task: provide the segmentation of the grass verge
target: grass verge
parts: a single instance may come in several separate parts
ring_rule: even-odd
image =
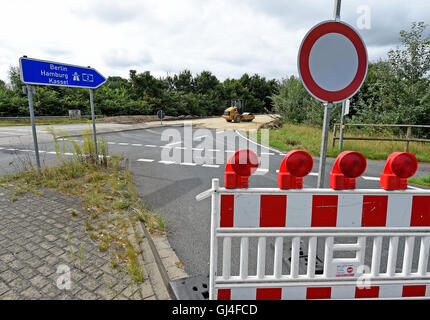
[[[7,188],[12,188],[14,197],[9,201],[16,201],[20,195],[30,192],[40,195],[44,188],[54,189],[64,193],[79,196],[82,204],[82,212],[71,211],[70,216],[79,217],[85,221],[85,228],[91,239],[97,242],[100,251],[110,251],[112,258],[112,267],[126,270],[134,282],[139,283],[143,281],[142,267],[138,263],[137,255],[141,253],[140,247],[132,244],[129,225],[139,220],[144,222],[151,232],[165,233],[164,224],[160,217],[149,212],[137,195],[132,180],[130,172],[125,168],[125,160],[121,157],[107,155],[107,146],[103,140],[99,141],[98,149],[100,153],[96,156],[93,137],[88,132],[84,132],[82,145],[78,145],[73,139],[69,137],[74,157],[67,158],[64,154],[67,149],[65,140],[60,141],[52,130],[58,162],[56,167],[43,167],[40,176],[35,168],[0,178],[0,186]],[[76,259],[75,251],[72,247],[70,251],[73,261]]]
[[[408,179],[408,182],[414,183],[415,184],[424,186],[429,187],[429,176],[422,176],[420,177],[413,177]]]
[[[87,123],[91,123],[91,119],[82,118],[80,119],[73,120],[65,118],[60,118],[58,119],[36,119],[35,121],[36,125],[44,125],[65,124]],[[29,120],[1,120],[0,123],[0,127],[9,126],[27,126],[31,125],[31,121]],[[98,118],[95,122],[99,122]]]
[[[301,125],[286,123],[280,128],[270,130],[270,146],[274,147],[281,150],[289,151],[295,149],[302,149],[314,156],[319,156],[321,143],[321,128],[301,124]],[[343,150],[349,150],[361,152],[367,159],[380,160],[385,160],[391,152],[404,151],[404,142],[380,141],[360,141],[344,140]],[[430,144],[414,142],[410,142],[409,147],[409,152],[413,153],[420,162],[430,162]],[[336,157],[341,152],[338,148],[338,139],[334,147],[331,144],[333,133],[329,132],[327,155],[329,157]],[[344,136],[363,137],[367,137],[356,130],[348,130]],[[260,129],[257,136],[260,141],[261,135]],[[389,137],[387,134],[383,137]]]

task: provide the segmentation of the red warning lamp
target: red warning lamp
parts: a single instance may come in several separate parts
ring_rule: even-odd
[[[309,174],[313,167],[313,160],[310,154],[304,151],[300,150],[292,150],[286,155],[281,164],[278,175],[278,187],[281,189],[301,189],[303,186],[303,177]]]
[[[248,149],[242,149],[238,150],[228,159],[225,171],[225,188],[248,188],[248,180],[249,176],[253,174],[257,169],[259,164],[259,160],[256,154],[252,151]]]
[[[384,170],[380,177],[380,185],[382,189],[388,190],[407,189],[408,185],[407,183],[407,179],[413,176],[417,170],[418,166],[418,161],[416,157],[412,154],[407,152],[395,152],[390,154],[385,165]]]
[[[361,153],[353,151],[345,151],[339,154],[335,162],[331,173],[330,174],[330,188],[338,190],[345,189],[355,189],[356,183],[356,178],[362,175],[366,169],[367,164],[366,159]]]

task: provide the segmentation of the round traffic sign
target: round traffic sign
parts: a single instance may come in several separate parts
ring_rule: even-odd
[[[317,99],[324,102],[339,102],[347,99],[354,95],[360,88],[366,76],[368,63],[366,46],[358,33],[349,25],[343,22],[339,22],[331,20],[321,22],[312,28],[306,35],[302,41],[299,51],[298,58],[298,69],[300,77],[305,87],[309,93]]]
[[[159,110],[157,113],[158,118],[161,120],[165,117],[165,114],[163,110]]]

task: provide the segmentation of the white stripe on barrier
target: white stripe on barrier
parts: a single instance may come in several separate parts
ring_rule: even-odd
[[[286,226],[291,227],[311,227],[312,211],[312,194],[292,194],[287,196],[286,217]]]
[[[399,227],[407,225],[410,225],[411,217],[412,201],[412,197],[409,195],[388,195],[387,211],[386,226],[389,227]]]
[[[336,226],[341,227],[357,227],[361,226],[362,219],[362,215],[363,195],[350,195],[352,194],[345,195],[338,195],[338,206],[337,219]]]
[[[255,209],[260,207],[260,197],[256,197],[252,195],[239,194],[234,196],[234,204],[235,202],[234,211],[234,226],[241,227],[250,227],[259,226],[260,222],[260,211]]]

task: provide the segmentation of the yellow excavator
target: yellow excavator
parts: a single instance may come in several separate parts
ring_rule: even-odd
[[[232,100],[231,101],[231,106],[225,110],[223,115],[221,116],[228,122],[233,122],[237,123],[242,121],[251,122],[255,117],[252,113],[244,112],[243,113],[245,103],[243,99],[234,99]]]

